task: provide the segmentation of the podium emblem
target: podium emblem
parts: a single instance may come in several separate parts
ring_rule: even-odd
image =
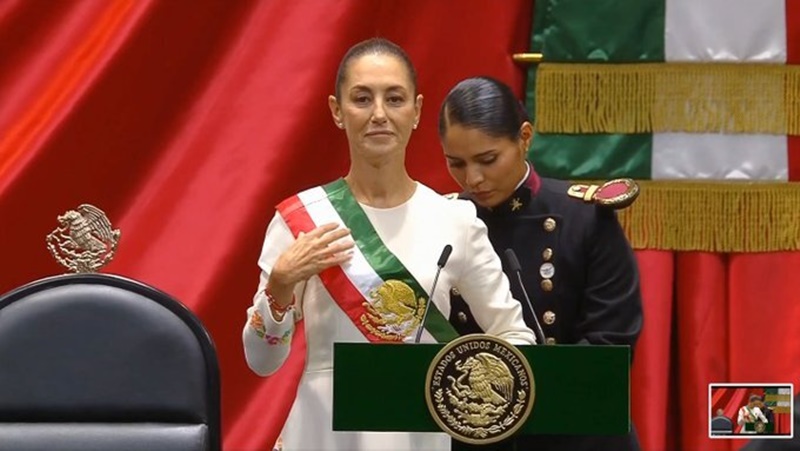
[[[514,346],[497,337],[481,334],[474,334],[461,337],[449,343],[438,353],[429,366],[426,381],[426,399],[428,408],[433,418],[442,430],[458,440],[469,444],[484,445],[499,442],[511,436],[523,426],[533,407],[535,388],[533,373],[527,360]]]
[[[75,210],[70,210],[57,217],[59,226],[46,237],[47,246],[53,257],[61,264],[69,270],[76,273],[85,273],[94,272],[106,265],[112,260],[118,244],[120,233],[119,229],[113,229],[105,213],[95,206],[88,204],[82,204]]]

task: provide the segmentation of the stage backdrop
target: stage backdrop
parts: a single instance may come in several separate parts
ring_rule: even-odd
[[[532,4],[526,0],[431,1],[217,0],[2,0],[0,4],[0,246],[5,257],[0,283],[3,292],[34,279],[62,272],[46,250],[44,238],[57,225],[55,216],[86,202],[104,209],[122,234],[116,260],[105,270],[141,280],[176,296],[203,319],[217,345],[222,369],[224,446],[228,450],[270,449],[283,420],[279,378],[261,379],[245,366],[240,334],[258,281],[257,256],[275,204],[294,192],[342,176],[348,166],[345,134],[335,127],[327,107],[339,61],[351,44],[378,35],[395,41],[407,50],[419,70],[419,89],[425,97],[421,123],[410,143],[407,160],[413,177],[443,192],[455,191],[455,184],[449,179],[436,132],[438,106],[456,81],[483,73],[503,79],[523,94],[525,71],[511,60],[511,53],[527,50]]]
[[[347,149],[344,136],[333,124],[326,107],[338,61],[349,46],[371,36],[385,36],[406,48],[417,66],[421,91],[425,96],[422,121],[409,146],[408,161],[412,176],[445,193],[456,188],[447,175],[436,132],[437,109],[447,90],[461,78],[483,74],[499,77],[524,95],[525,70],[513,64],[510,54],[528,50],[533,3],[528,0],[393,1],[256,0],[231,2],[186,0],[3,0],[0,5],[0,248],[6,258],[0,278],[0,292],[63,270],[48,255],[43,238],[57,225],[55,216],[86,202],[103,208],[123,234],[116,259],[105,271],[138,279],[174,295],[202,318],[216,343],[222,368],[224,445],[227,450],[270,449],[291,394],[279,389],[293,367],[270,379],[258,378],[245,367],[240,335],[258,278],[256,262],[266,225],[278,201],[299,190],[341,176],[346,169]],[[796,253],[746,255],[682,254],[660,251],[638,252],[645,300],[645,326],[634,364],[634,416],[645,450],[702,449],[706,420],[689,421],[706,416],[706,381],[734,378],[754,382],[792,378],[797,383],[800,339],[783,325],[800,320],[800,285],[792,270],[800,266]]]

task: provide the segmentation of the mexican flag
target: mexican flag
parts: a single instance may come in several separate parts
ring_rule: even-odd
[[[530,49],[543,55],[542,63],[530,69],[528,102],[538,129],[529,155],[540,174],[565,179],[604,179],[629,176],[643,182],[642,198],[620,217],[635,248],[732,252],[753,252],[800,249],[800,217],[795,206],[800,204],[800,184],[788,183],[800,180],[800,66],[792,66],[800,61],[800,2],[791,0],[598,0],[537,0]]]
[[[789,434],[791,431],[793,395],[790,387],[766,387],[764,390],[764,405],[768,408],[772,409],[774,416],[773,432],[777,434]]]

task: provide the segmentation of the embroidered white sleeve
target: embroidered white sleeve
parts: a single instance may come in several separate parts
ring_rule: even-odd
[[[512,296],[508,279],[503,272],[499,256],[495,253],[489,240],[486,225],[475,216],[469,227],[463,244],[467,250],[464,269],[456,284],[462,296],[469,306],[477,322],[486,333],[500,337],[514,344],[536,344],[534,332],[524,323],[521,306]]]
[[[271,269],[280,254],[285,251],[294,239],[288,227],[277,213],[273,218],[268,227],[259,260],[259,265],[261,269],[260,282],[253,300],[253,305],[247,309],[247,319],[242,336],[245,355],[248,366],[258,375],[267,376],[278,370],[286,359],[289,353],[295,320],[299,317],[293,309],[288,311],[279,322],[274,318],[263,291],[267,283]],[[298,284],[295,288],[296,309],[302,309],[302,294],[304,290],[304,284]]]

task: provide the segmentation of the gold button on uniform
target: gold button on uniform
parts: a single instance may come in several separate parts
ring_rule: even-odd
[[[544,221],[543,226],[544,230],[548,232],[552,232],[556,227],[556,223],[554,219],[552,218],[548,218]]]
[[[548,261],[552,258],[553,254],[553,250],[550,248],[546,248],[542,253],[542,258],[546,261]]]
[[[548,345],[552,345],[556,344],[556,339],[552,337],[548,337],[547,339],[546,337],[546,344]]]
[[[541,287],[543,291],[548,292],[552,291],[553,287],[553,281],[549,279],[545,279],[541,281]]]
[[[467,322],[468,318],[465,312],[461,311],[457,313],[457,316],[459,321],[463,324],[464,324]]]
[[[543,320],[545,324],[550,325],[554,324],[556,319],[556,315],[554,312],[550,311],[546,311],[543,315]]]
[[[459,296],[460,294],[459,290],[455,287],[452,287],[451,290],[452,295]]]

